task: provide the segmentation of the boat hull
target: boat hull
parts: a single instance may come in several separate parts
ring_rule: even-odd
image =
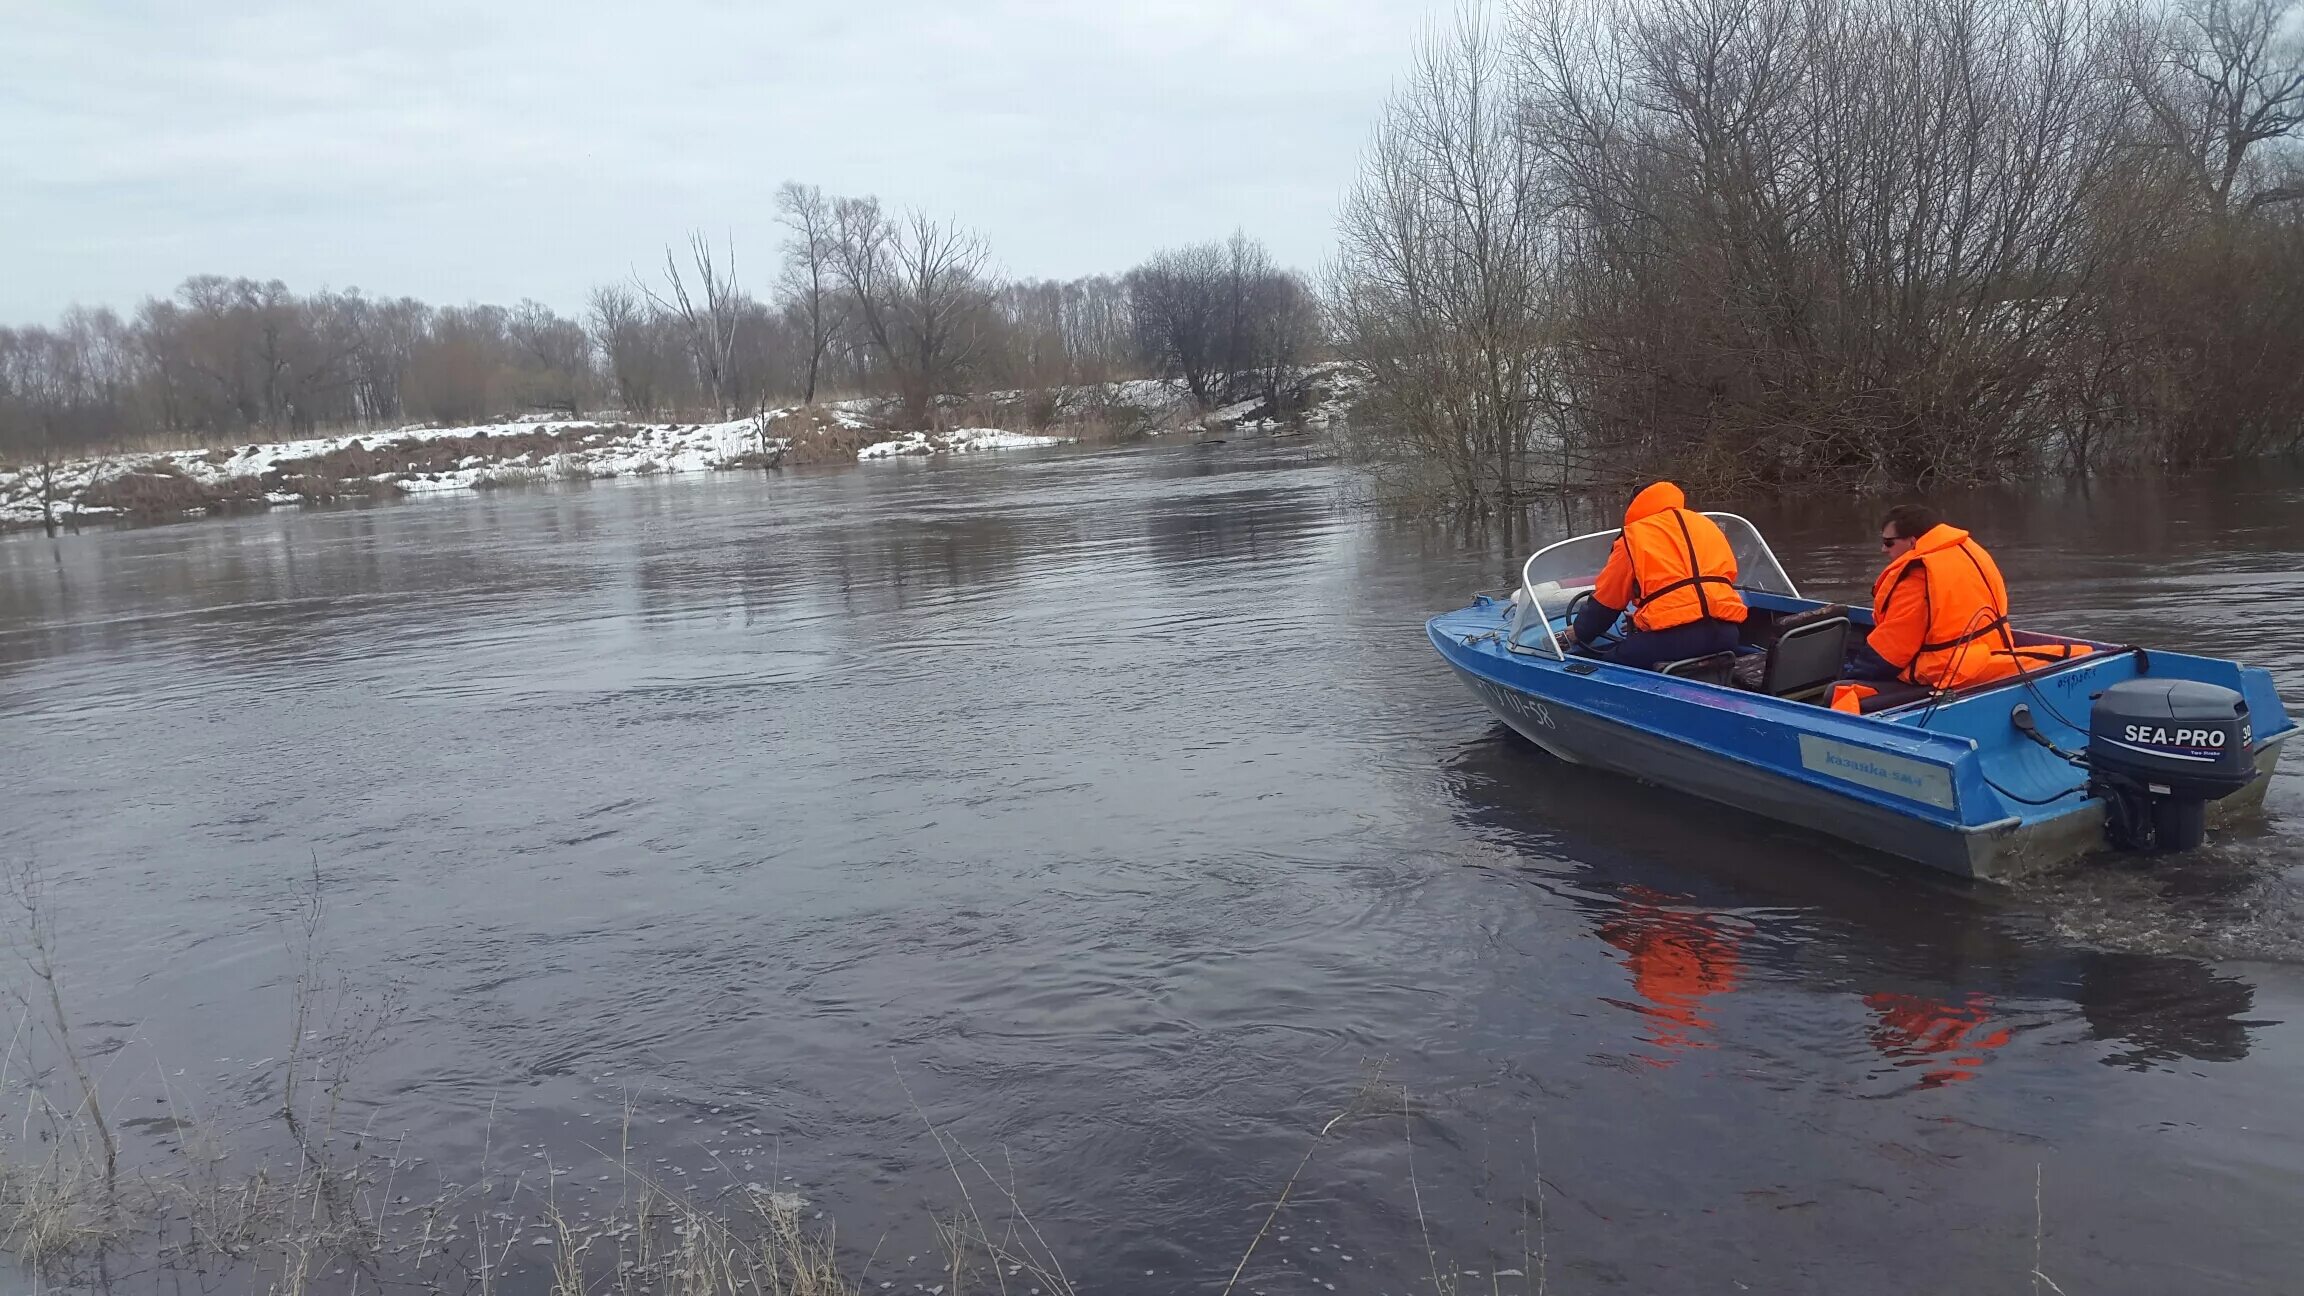
[[[2129,678],[2192,680],[2241,692],[2256,728],[2255,777],[2243,790],[2207,806],[2210,825],[2224,825],[2259,810],[2286,740],[2297,731],[2268,673],[2229,661],[2071,640],[2090,649],[2053,668],[1974,691],[1860,716],[1696,679],[1673,677],[1512,642],[1515,606],[1482,596],[1467,608],[1433,617],[1427,628],[1433,644],[1461,680],[1506,725],[1556,758],[1624,775],[1809,830],[1964,878],[2005,880],[2106,848],[2103,803],[2088,794],[2086,774],[2011,723],[2022,706],[2037,732],[2066,752],[2086,747],[2093,698]],[[1817,606],[1795,597],[1748,591],[1747,605],[1780,614]]]
[[[1930,823],[1876,804],[1853,800],[1806,782],[1530,693],[1515,690],[1451,663],[1459,679],[1509,728],[1556,759],[1600,769],[1786,823],[1966,878],[2000,881],[2067,861],[2104,847],[2102,803],[2085,799],[2065,813],[2029,822],[2013,819],[1977,826]],[[2259,811],[2286,735],[2261,745],[2255,756],[2259,777],[2242,790],[2209,806],[2210,823],[2227,823]]]

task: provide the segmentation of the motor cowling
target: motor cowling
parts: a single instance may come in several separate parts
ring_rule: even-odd
[[[2195,681],[2135,679],[2111,686],[2097,696],[2092,710],[2087,758],[2092,791],[2107,802],[2107,832],[2117,846],[2133,849],[2184,850],[2199,845],[2205,834],[2205,805],[2243,789],[2256,777],[2253,735],[2245,698],[2235,690]]]

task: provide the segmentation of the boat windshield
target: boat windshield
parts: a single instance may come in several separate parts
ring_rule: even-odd
[[[1576,596],[1592,588],[1620,530],[1610,529],[1557,542],[1533,554],[1525,564],[1509,646],[1516,650],[1563,656],[1554,628],[1565,619]],[[1739,588],[1799,597],[1798,591],[1757,529],[1747,520],[1731,513],[1709,512],[1704,515],[1720,526],[1737,560]]]

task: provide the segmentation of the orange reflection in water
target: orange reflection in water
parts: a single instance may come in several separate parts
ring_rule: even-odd
[[[1958,1004],[1930,997],[1892,992],[1865,994],[1863,1002],[1878,1016],[1869,1033],[1872,1046],[1899,1067],[1929,1066],[1919,1084],[1925,1089],[1974,1079],[1987,1051],[2003,1046],[2012,1038],[2009,1028],[1992,1026],[1992,996],[1971,991]]]
[[[1667,907],[1665,895],[1637,886],[1626,891],[1628,903],[1621,912],[1599,924],[1601,939],[1625,953],[1639,1003],[1605,1000],[1644,1014],[1652,1025],[1646,1041],[1668,1051],[1713,1047],[1702,1035],[1714,1025],[1700,1010],[1705,999],[1735,990],[1740,966],[1736,936],[1710,914]],[[1670,1066],[1672,1058],[1642,1058],[1652,1066]]]

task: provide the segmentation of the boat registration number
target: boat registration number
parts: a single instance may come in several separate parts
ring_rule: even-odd
[[[1840,780],[1946,809],[1956,807],[1950,769],[1886,752],[1802,733],[1799,740],[1802,767]]]
[[[1485,680],[1477,680],[1476,687],[1495,709],[1541,728],[1554,729],[1558,727],[1551,713],[1545,705],[1513,690],[1503,688]]]

